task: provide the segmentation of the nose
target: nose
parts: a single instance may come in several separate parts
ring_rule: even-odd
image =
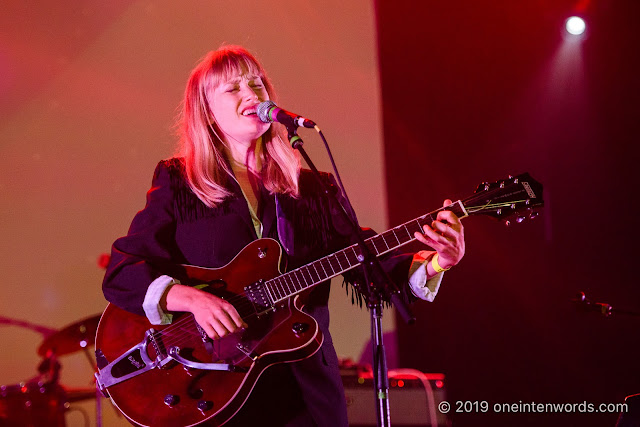
[[[251,87],[247,84],[243,85],[242,84],[243,92],[243,98],[248,101],[251,100],[257,100],[259,99],[258,94],[254,91],[252,87]]]

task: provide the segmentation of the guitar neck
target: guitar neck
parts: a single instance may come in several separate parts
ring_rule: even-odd
[[[281,302],[320,283],[337,276],[357,267],[362,259],[361,249],[355,244],[265,282],[264,287],[274,304]],[[369,238],[364,241],[368,251],[377,257],[392,251],[415,240],[414,232],[423,232],[422,227],[426,224],[431,224],[437,216],[438,212],[445,209],[451,211],[461,219],[469,215],[462,202],[458,201],[451,205],[436,210]]]
[[[379,256],[394,250],[415,240],[414,233],[423,231],[422,227],[426,224],[430,225],[436,218],[439,211],[450,210],[460,218],[478,214],[491,216],[503,220],[508,226],[513,218],[518,223],[528,218],[533,219],[537,214],[533,209],[543,205],[542,194],[542,185],[526,173],[517,176],[491,183],[485,182],[480,184],[474,194],[467,198],[414,219],[394,228],[365,240],[365,246],[372,255]],[[357,267],[362,259],[360,248],[355,244],[316,261],[264,282],[264,288],[271,300],[275,304],[327,280]]]

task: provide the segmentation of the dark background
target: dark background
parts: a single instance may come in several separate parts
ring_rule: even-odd
[[[449,402],[465,400],[495,403],[620,403],[629,394],[640,393],[638,334],[640,318],[580,313],[570,301],[582,290],[594,301],[611,303],[616,308],[640,311],[640,291],[637,278],[636,178],[640,83],[638,20],[640,9],[638,1],[496,1],[378,0],[376,4],[383,103],[385,154],[391,225],[396,225],[441,206],[443,198],[465,198],[483,181],[493,181],[527,171],[544,185],[546,203],[539,218],[508,228],[488,217],[475,217],[464,220],[468,252],[460,265],[446,275],[435,303],[414,305],[418,324],[408,327],[398,318],[400,366],[445,374]],[[452,413],[453,426],[549,425],[614,426],[618,414],[496,414],[491,410],[487,413]],[[587,20],[587,34],[579,39],[563,35],[563,20],[576,13]]]

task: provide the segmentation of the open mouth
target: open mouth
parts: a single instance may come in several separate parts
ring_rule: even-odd
[[[254,106],[249,106],[244,109],[241,113],[244,116],[256,116],[257,114],[257,105],[252,105]]]

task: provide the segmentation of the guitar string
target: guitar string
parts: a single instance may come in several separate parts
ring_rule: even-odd
[[[154,338],[158,339],[162,338],[163,342],[171,343],[173,346],[189,340],[194,337],[200,339],[201,335],[195,326],[198,324],[192,314],[191,314],[161,331],[154,333]],[[253,306],[246,296],[246,293],[241,293],[227,300],[231,303],[240,311],[244,308],[251,308],[254,312],[242,317],[247,320],[257,315]],[[293,274],[301,269],[297,269],[290,272],[286,273],[271,280],[272,281],[280,277],[286,276],[290,277],[301,285],[300,280]],[[327,257],[336,256],[339,252],[343,252],[349,248],[343,250],[316,261],[317,262],[326,259],[331,265],[332,261]],[[307,285],[298,291],[302,291],[305,287],[309,287],[328,279],[328,277],[315,282],[311,285]],[[372,240],[378,238],[385,238],[380,234],[366,240]],[[420,224],[420,220],[432,215],[428,214],[415,220]],[[193,331],[185,330],[183,326],[189,326],[195,329]],[[349,268],[353,267],[345,255],[347,262],[349,262]],[[400,239],[396,235],[396,239],[400,244]],[[333,271],[335,266],[330,265]],[[243,305],[236,304],[241,301]],[[339,271],[345,271],[341,267]],[[312,278],[310,272],[308,277]],[[405,226],[411,222],[403,224]],[[395,229],[390,231],[395,233]]]
[[[162,331],[155,333],[155,335],[168,338],[175,338],[174,344],[180,342],[185,339],[189,339],[195,336],[202,337],[199,332],[184,331],[183,326],[190,326],[195,327],[197,324],[193,315],[191,314],[184,319],[180,320],[171,326],[166,328]],[[479,206],[468,206],[471,200],[485,198],[502,189],[493,189],[485,193],[475,194],[465,200],[466,204],[465,208],[471,213],[476,213],[483,210],[509,206],[515,203],[520,203],[525,200],[495,203],[488,202]],[[254,312],[242,318],[248,320],[253,317],[258,315],[251,301],[246,297],[246,293],[242,293],[234,296],[228,300],[239,311],[250,307]],[[367,239],[367,242],[372,242],[375,250],[375,244],[374,239],[379,238],[386,242],[383,235],[391,230],[400,245],[400,239],[395,234],[395,230],[401,227],[405,227],[415,221],[422,227],[421,221],[429,217],[433,220],[433,214],[445,208],[444,207],[405,223],[395,228]],[[272,282],[276,279],[282,277],[287,276],[297,281],[299,286],[301,284],[298,278],[293,275],[298,271],[303,275],[303,279],[305,279],[304,273],[300,270],[307,265],[272,279],[267,282]],[[323,258],[311,264],[321,261],[326,258],[330,267],[334,267],[331,263],[330,256],[334,256],[338,260],[338,264],[341,268],[337,255],[342,252],[350,248],[345,249]],[[312,275],[307,271],[312,280],[312,284],[304,287],[284,299],[289,298],[294,294],[306,288],[313,286],[321,282],[330,278],[323,279],[314,283]],[[177,331],[173,331],[178,328],[181,334],[179,336]],[[345,257],[348,263],[349,261],[345,253]],[[191,325],[184,325],[187,321]],[[414,239],[410,235],[410,241]]]
[[[193,328],[198,324],[192,314],[173,325],[173,328],[170,327],[156,334],[162,336],[163,340],[169,342],[173,345],[177,345],[191,338],[196,337],[201,338],[201,334],[199,332],[184,330],[183,326],[189,326]],[[241,293],[228,301],[240,301],[245,303],[241,306],[235,303],[234,307],[240,311],[244,308],[250,307],[253,308],[251,302],[247,300],[245,293]],[[468,207],[467,210],[473,213],[483,209],[507,206],[511,205],[513,203],[502,203],[490,204],[490,203],[477,207]],[[255,311],[246,316],[242,317],[247,320],[258,314]],[[377,235],[370,238],[372,240],[382,235]],[[184,325],[185,321],[189,323],[189,325]],[[178,329],[174,333],[173,329]],[[429,213],[425,218],[430,215]]]
[[[197,325],[194,315],[190,314],[161,331],[153,333],[154,338],[162,337],[166,337],[166,341],[176,345],[195,337],[201,338],[200,332],[195,327],[196,332],[185,330],[186,325],[193,328]],[[523,200],[513,202],[490,203],[490,200],[486,203],[479,206],[469,206],[471,201],[475,199],[485,199],[495,193],[504,189],[493,189],[477,194],[475,194],[466,199],[463,204],[469,213],[476,213],[482,210],[491,209],[512,205],[514,203],[521,203]],[[446,208],[444,207],[405,223],[395,228],[367,239],[367,243],[371,242],[373,248],[377,251],[375,243],[375,239],[381,239],[389,250],[384,234],[391,232],[401,246],[400,238],[396,234],[396,229],[404,228],[408,233],[408,227],[415,222],[421,227],[424,225],[421,221],[426,221],[427,217],[433,220],[433,214],[434,214]],[[249,307],[253,309],[253,313],[243,317],[243,319],[248,319],[257,315],[253,305],[247,298],[245,293],[241,293],[227,300],[234,305],[240,311]],[[299,280],[295,275],[296,269],[270,280],[275,286],[278,283],[272,282],[277,278],[286,276],[290,277],[300,285]],[[343,252],[350,248],[346,248],[336,253],[316,261],[317,262],[326,259],[332,269],[335,270],[329,257],[333,255],[338,262],[338,266],[342,268],[337,257],[340,252]],[[328,277],[314,283],[313,277],[308,269],[307,273],[312,280],[312,285],[306,286],[296,292],[298,292],[330,278]],[[307,282],[304,274],[301,270],[304,266],[297,270]],[[415,238],[409,235],[410,239],[402,244],[407,243]],[[345,260],[350,263],[345,253]],[[237,303],[242,302],[242,307]],[[287,283],[285,278],[285,284],[289,287]],[[286,298],[290,298],[293,294]]]
[[[198,324],[192,314],[172,325],[174,327],[168,327],[162,331],[156,333],[156,338],[162,337],[164,341],[170,342],[175,345],[193,337],[201,338],[201,333],[194,327]],[[248,308],[253,309],[252,303],[247,298],[245,293],[241,293],[229,299],[229,303],[235,303],[234,306],[238,311]],[[247,321],[258,314],[254,311],[248,315],[242,317]],[[298,282],[300,281],[292,275],[296,270],[277,277],[288,275]],[[194,328],[194,331],[184,330],[183,326],[189,326]],[[415,220],[420,224],[420,220],[433,215],[429,214]],[[383,237],[381,235],[377,235],[367,240]],[[244,304],[240,305],[236,302],[241,302]],[[396,239],[400,242],[399,238],[396,235]],[[487,204],[481,208],[486,208]],[[184,324],[189,322],[189,325]]]

